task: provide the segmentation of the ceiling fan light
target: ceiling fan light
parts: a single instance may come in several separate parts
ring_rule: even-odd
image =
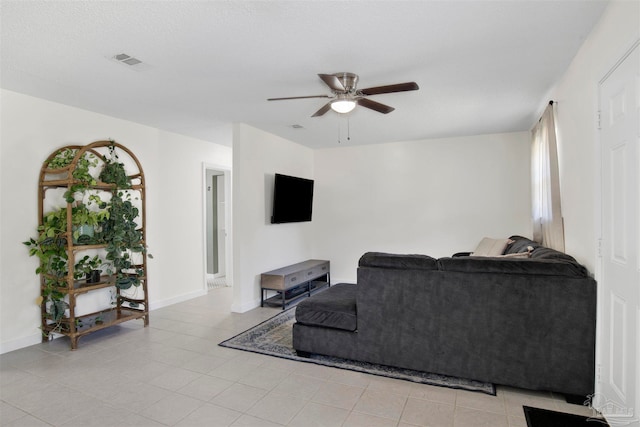
[[[351,112],[355,107],[356,106],[356,102],[352,100],[336,100],[331,103],[331,108],[335,111],[339,113],[344,114]]]

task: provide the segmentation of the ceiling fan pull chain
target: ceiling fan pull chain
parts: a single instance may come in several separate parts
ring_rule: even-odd
[[[347,121],[347,132],[348,130],[347,136],[347,140],[350,141],[350,119],[348,116]]]

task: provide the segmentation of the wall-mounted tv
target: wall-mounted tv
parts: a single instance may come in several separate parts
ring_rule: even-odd
[[[313,194],[314,184],[313,180],[279,174],[275,174],[274,188],[273,207],[271,222],[275,224],[283,223],[311,221],[312,217]]]

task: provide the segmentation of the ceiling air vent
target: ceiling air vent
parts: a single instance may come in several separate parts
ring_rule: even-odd
[[[140,60],[130,55],[123,53],[115,55],[111,58],[120,63],[125,64],[132,67],[131,69],[140,69],[147,68],[145,64]]]

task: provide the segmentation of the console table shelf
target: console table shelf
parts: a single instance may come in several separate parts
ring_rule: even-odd
[[[330,286],[330,262],[326,260],[308,260],[303,262],[291,265],[261,274],[261,308],[266,303],[272,305],[277,305],[282,306],[283,310],[289,305],[297,301],[302,298],[308,297],[315,293],[322,291]],[[265,294],[269,291],[276,291],[276,295],[265,299]]]

